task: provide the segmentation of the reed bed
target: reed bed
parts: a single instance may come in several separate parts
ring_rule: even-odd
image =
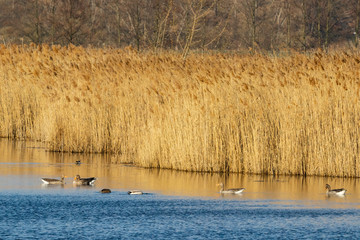
[[[52,151],[107,153],[115,154],[121,162],[130,162],[142,167],[155,167],[190,171],[235,172],[258,174],[282,174],[354,177],[360,176],[360,96],[360,58],[358,53],[337,52],[326,54],[319,52],[308,54],[293,53],[282,57],[258,55],[241,56],[226,54],[191,55],[184,61],[179,53],[137,53],[129,49],[97,49],[77,47],[41,46],[0,46],[0,137],[41,141]]]

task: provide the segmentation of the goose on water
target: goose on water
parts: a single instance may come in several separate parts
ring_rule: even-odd
[[[343,188],[339,189],[331,189],[330,185],[328,184],[326,184],[326,193],[329,194],[341,195],[345,195],[345,193],[347,190]]]
[[[244,188],[236,188],[228,189],[224,189],[224,185],[225,184],[221,183],[217,185],[221,187],[220,192],[222,194],[240,194],[246,189]]]
[[[42,180],[44,184],[65,184],[64,180],[66,177],[67,176],[62,176],[61,179],[45,178],[41,178],[41,180]]]
[[[93,183],[97,180],[96,179],[95,177],[85,178],[81,178],[80,175],[76,175],[74,179],[73,184],[80,185],[90,185],[95,184]]]
[[[111,190],[109,189],[103,189],[99,192],[104,193],[111,193]]]
[[[144,193],[142,191],[138,190],[132,190],[128,191],[128,194],[131,195],[141,195]]]

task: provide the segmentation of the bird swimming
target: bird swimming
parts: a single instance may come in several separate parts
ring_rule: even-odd
[[[220,184],[216,184],[221,187],[220,192],[222,194],[240,194],[246,189],[244,188],[236,188],[228,189],[224,189],[224,184],[222,183],[218,183]]]
[[[142,191],[138,190],[131,190],[127,192],[129,195],[141,195],[144,193]]]
[[[339,189],[331,189],[330,185],[328,184],[326,184],[326,193],[329,194],[341,195],[345,195],[345,193],[347,190],[343,188]]]
[[[81,178],[80,175],[76,175],[74,179],[73,184],[80,185],[93,185],[95,183],[96,179],[95,177],[85,178]]]
[[[44,184],[65,184],[64,179],[67,177],[63,175],[61,178],[61,179],[45,178],[41,178],[41,180],[42,180]]]
[[[105,193],[111,193],[111,190],[109,189],[102,189],[100,192],[104,194]]]

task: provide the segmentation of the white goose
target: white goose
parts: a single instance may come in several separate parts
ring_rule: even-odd
[[[127,192],[129,195],[141,195],[144,193],[142,191],[138,190],[131,190]]]
[[[345,193],[347,190],[343,188],[339,189],[331,189],[330,185],[328,184],[326,184],[326,192],[327,194],[338,195],[342,196],[346,194]]]
[[[240,194],[246,189],[244,188],[236,188],[228,189],[224,189],[224,184],[223,183],[217,184],[217,185],[221,187],[220,192],[222,194]]]

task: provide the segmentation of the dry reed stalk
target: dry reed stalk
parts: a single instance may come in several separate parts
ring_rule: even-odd
[[[308,55],[296,53],[283,57],[274,57],[258,55],[242,56],[221,54],[207,55],[189,55],[185,63],[180,54],[172,53],[155,54],[113,49],[85,49],[80,47],[40,46],[0,46],[0,136],[5,137],[42,141],[53,151],[116,153],[124,161],[147,167],[157,167],[190,171],[233,172],[272,174],[312,175],[354,177],[359,176],[360,107],[359,103],[360,87],[360,60],[356,53],[326,53],[318,52]]]

